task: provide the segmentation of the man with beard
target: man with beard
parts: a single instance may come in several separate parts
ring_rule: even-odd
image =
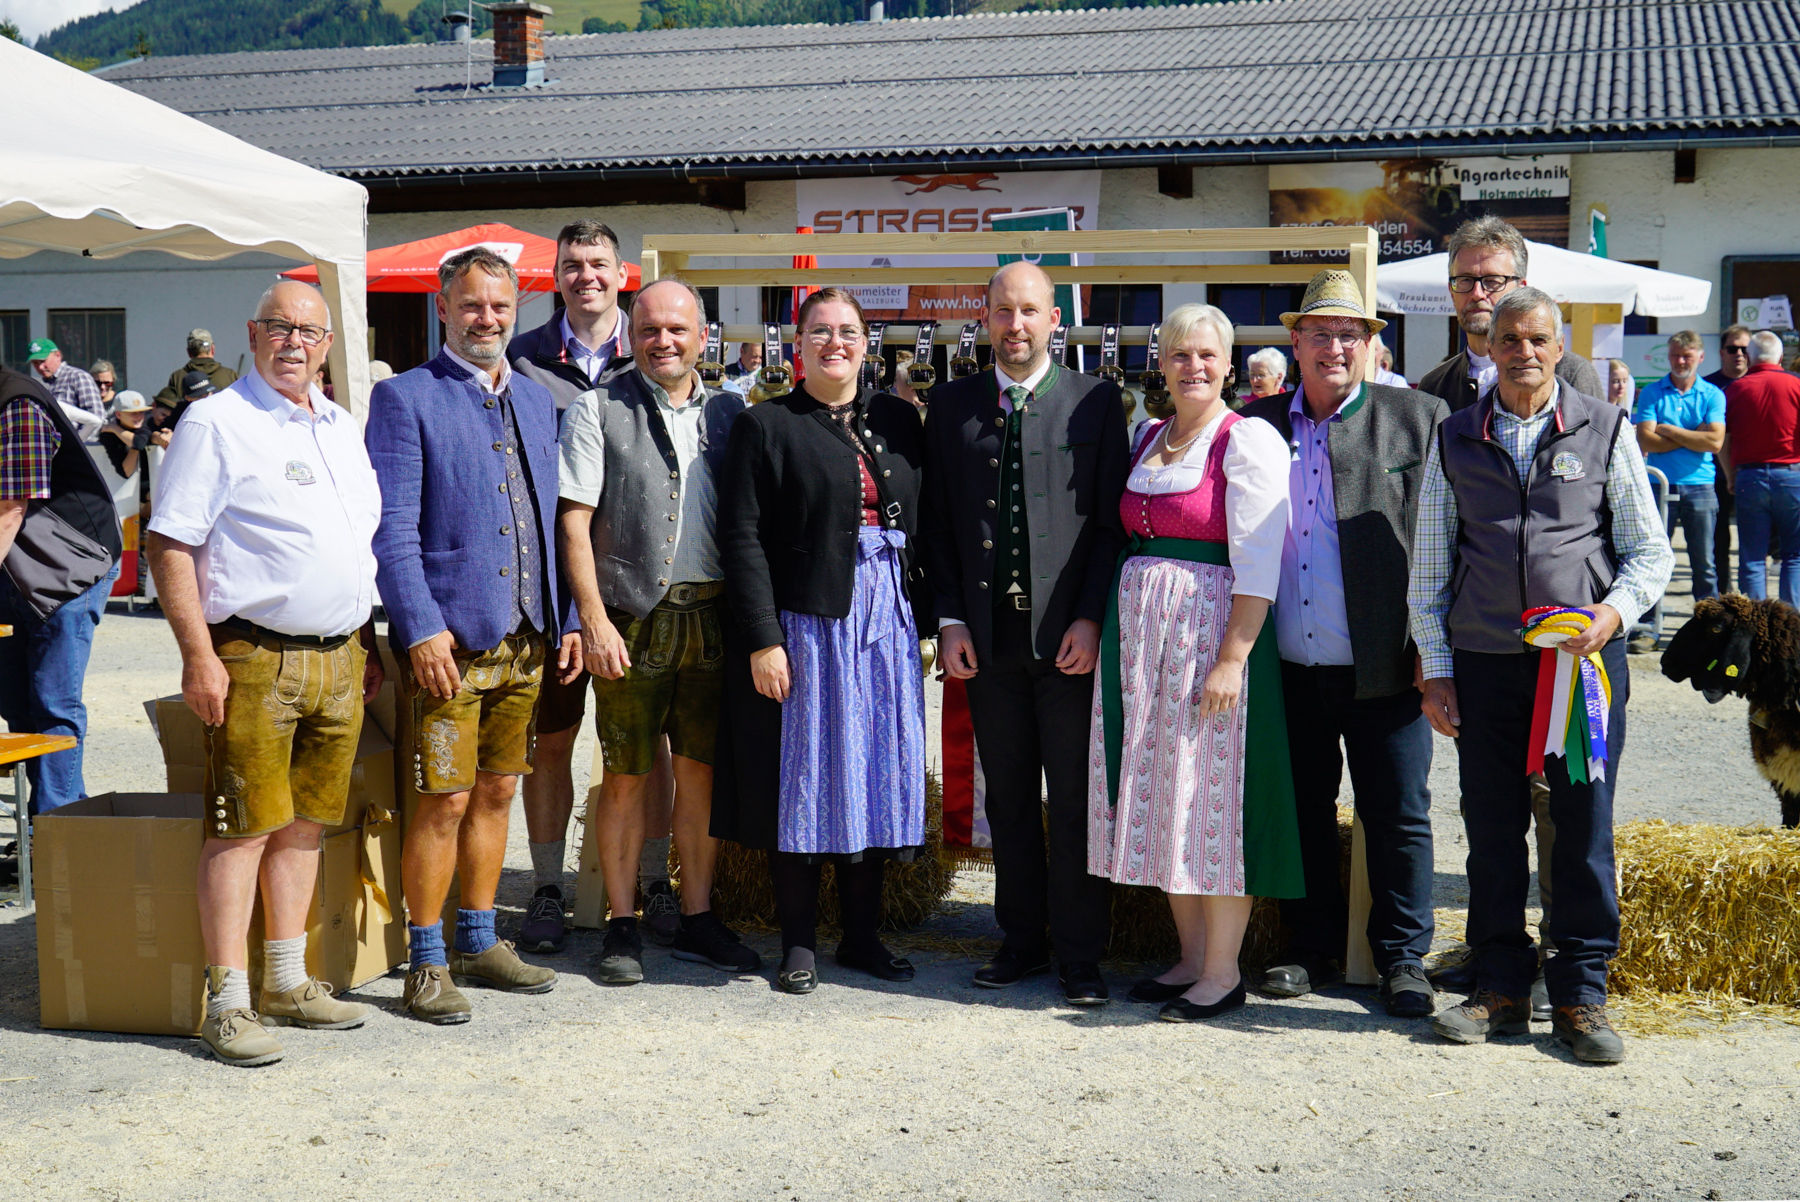
[[[1489,355],[1490,327],[1495,305],[1507,292],[1527,284],[1528,248],[1520,231],[1496,216],[1463,222],[1447,243],[1450,297],[1459,324],[1466,338],[1466,350],[1454,354],[1426,373],[1418,389],[1444,399],[1453,413],[1468,406],[1495,384],[1496,369]],[[1592,364],[1580,355],[1565,351],[1556,367],[1556,374],[1585,396],[1604,397],[1606,393]]]
[[[1110,996],[1098,966],[1109,931],[1109,884],[1087,872],[1087,748],[1100,629],[1124,536],[1118,508],[1130,465],[1118,387],[1051,362],[1046,346],[1061,317],[1050,276],[1033,263],[1002,266],[989,280],[985,316],[995,367],[935,389],[926,426],[926,463],[920,541],[939,616],[940,662],[951,677],[964,681],[984,778],[996,876],[995,915],[1004,935],[1000,951],[974,974],[977,986],[1003,989],[1047,968],[1054,951],[1065,996],[1072,1005],[1101,1005]],[[1041,783],[1048,777],[1048,848]]]
[[[508,818],[518,777],[532,770],[534,712],[544,671],[572,676],[579,666],[579,636],[560,637],[569,608],[558,587],[554,535],[556,414],[551,393],[513,372],[504,354],[516,315],[517,277],[511,265],[486,247],[473,247],[440,264],[437,311],[446,328],[446,346],[434,360],[374,387],[365,441],[382,490],[382,517],[374,542],[380,589],[414,727],[413,777],[420,803],[406,830],[401,869],[412,957],[402,1003],[415,1017],[436,1024],[467,1022],[471,1009],[452,977],[515,992],[540,993],[554,987],[555,973],[523,962],[494,932],[494,899],[505,855]],[[454,872],[461,887],[454,948],[447,952],[440,917]]]
[[[705,343],[706,319],[697,293],[680,281],[664,280],[641,290],[628,323],[634,366],[579,397],[567,414],[561,443],[560,544],[580,625],[587,670],[592,675],[605,772],[593,821],[611,913],[594,976],[604,984],[628,985],[644,978],[634,892],[657,751],[667,736],[674,776],[673,837],[682,866],[679,925],[673,955],[730,972],[753,972],[761,959],[711,912],[712,871],[719,844],[709,834],[716,734],[723,679],[724,586],[715,534],[717,511],[716,477],[732,421],[746,408],[742,397],[727,391],[707,393],[695,368]]]

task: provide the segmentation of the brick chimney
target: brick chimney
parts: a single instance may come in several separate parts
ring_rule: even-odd
[[[554,11],[548,6],[523,0],[508,0],[488,6],[494,22],[493,83],[494,87],[514,87],[536,85],[544,83],[543,20]]]

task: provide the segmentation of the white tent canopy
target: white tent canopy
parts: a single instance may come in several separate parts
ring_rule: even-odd
[[[1612,260],[1536,242],[1528,242],[1528,282],[1561,303],[1620,304],[1624,312],[1653,317],[1687,316],[1708,311],[1712,284],[1703,279]],[[1448,254],[1436,254],[1378,265],[1377,273],[1377,309],[1412,315],[1454,316],[1448,288]]]
[[[337,334],[329,360],[338,395],[361,415],[369,392],[365,277],[367,191],[363,187],[263,150],[176,111],[5,39],[0,41],[0,91],[17,117],[0,132],[0,257],[18,258],[49,249],[102,259],[153,249],[195,260],[216,260],[253,250],[315,262]]]

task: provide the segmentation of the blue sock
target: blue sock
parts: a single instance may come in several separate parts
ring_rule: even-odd
[[[494,909],[478,910],[458,909],[455,937],[455,947],[459,953],[477,955],[486,951],[498,942],[495,930],[495,913]]]
[[[425,926],[408,924],[408,931],[410,954],[410,969],[415,970],[428,965],[448,966],[441,920]]]

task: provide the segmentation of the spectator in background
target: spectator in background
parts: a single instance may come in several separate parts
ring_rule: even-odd
[[[385,361],[377,359],[371,361],[369,365],[369,376],[371,385],[394,376],[394,369]]]
[[[85,736],[86,716],[81,690],[93,637],[117,574],[123,541],[109,490],[68,415],[68,406],[55,404],[46,387],[22,374],[0,368],[0,623],[13,626],[12,636],[0,640],[0,718],[13,733]],[[83,747],[78,746],[27,762],[33,810],[42,813],[86,796],[82,770]]]
[[[1727,391],[1725,452],[1719,457],[1725,474],[1739,500],[1738,519],[1740,537],[1739,590],[1753,599],[1766,598],[1766,567],[1772,533],[1778,540],[1781,560],[1779,596],[1791,605],[1800,600],[1800,379],[1781,368],[1783,346],[1779,336],[1764,330],[1750,339],[1752,365]]]
[[[1609,369],[1607,399],[1613,404],[1630,412],[1635,405],[1636,385],[1635,380],[1628,365],[1621,359],[1608,359]]]
[[[740,345],[739,357],[726,370],[727,379],[752,378],[761,367],[763,362],[763,351],[760,343],[753,341],[746,341]]]
[[[93,378],[98,389],[103,403],[110,410],[114,402],[117,388],[117,371],[110,360],[100,359],[94,362],[89,369],[89,373]]]
[[[106,420],[107,412],[98,387],[90,374],[66,362],[56,343],[47,338],[34,340],[29,344],[28,359],[54,400],[64,406],[66,413],[84,438]]]
[[[1692,595],[1695,602],[1714,596],[1720,587],[1711,550],[1717,502],[1714,453],[1723,449],[1726,428],[1725,395],[1719,388],[1697,377],[1705,354],[1699,334],[1682,330],[1668,339],[1669,374],[1645,387],[1638,397],[1632,418],[1648,466],[1658,468],[1669,481],[1668,530],[1671,537],[1678,522],[1684,531],[1692,578]]]
[[[150,422],[151,404],[142,394],[134,390],[128,390],[118,395],[113,419],[101,428],[99,442],[115,470],[122,477],[128,479],[137,474],[142,463],[143,453],[150,444],[152,429]],[[144,485],[140,490],[143,499],[148,499],[147,475],[142,478]]]
[[[228,387],[237,380],[237,374],[216,361],[213,335],[205,328],[194,328],[187,335],[186,348],[189,357],[186,364],[172,372],[167,385],[154,396],[153,402],[179,411],[181,401],[195,399],[184,392],[183,381],[191,373],[198,372],[206,376],[213,386],[212,392]]]
[[[1271,346],[1260,349],[1247,357],[1245,366],[1248,389],[1253,399],[1274,395],[1287,389],[1288,360],[1279,348]]]
[[[1735,511],[1735,497],[1730,487],[1725,459],[1722,454],[1717,461],[1720,472],[1716,485],[1718,509],[1714,533],[1714,556],[1717,579],[1722,589],[1731,586],[1732,519]],[[1734,324],[1720,334],[1721,367],[1704,378],[1726,394],[1729,407],[1729,384],[1745,376],[1751,365],[1750,339],[1752,331],[1746,325]]]
[[[926,402],[919,395],[911,383],[909,370],[914,360],[914,353],[909,350],[896,350],[895,355],[895,363],[892,379],[888,386],[888,391],[906,400],[917,408],[924,409]]]
[[[1372,346],[1376,361],[1376,371],[1373,378],[1375,383],[1402,388],[1411,388],[1405,377],[1394,371],[1394,357],[1391,349],[1387,347],[1378,334]]]

